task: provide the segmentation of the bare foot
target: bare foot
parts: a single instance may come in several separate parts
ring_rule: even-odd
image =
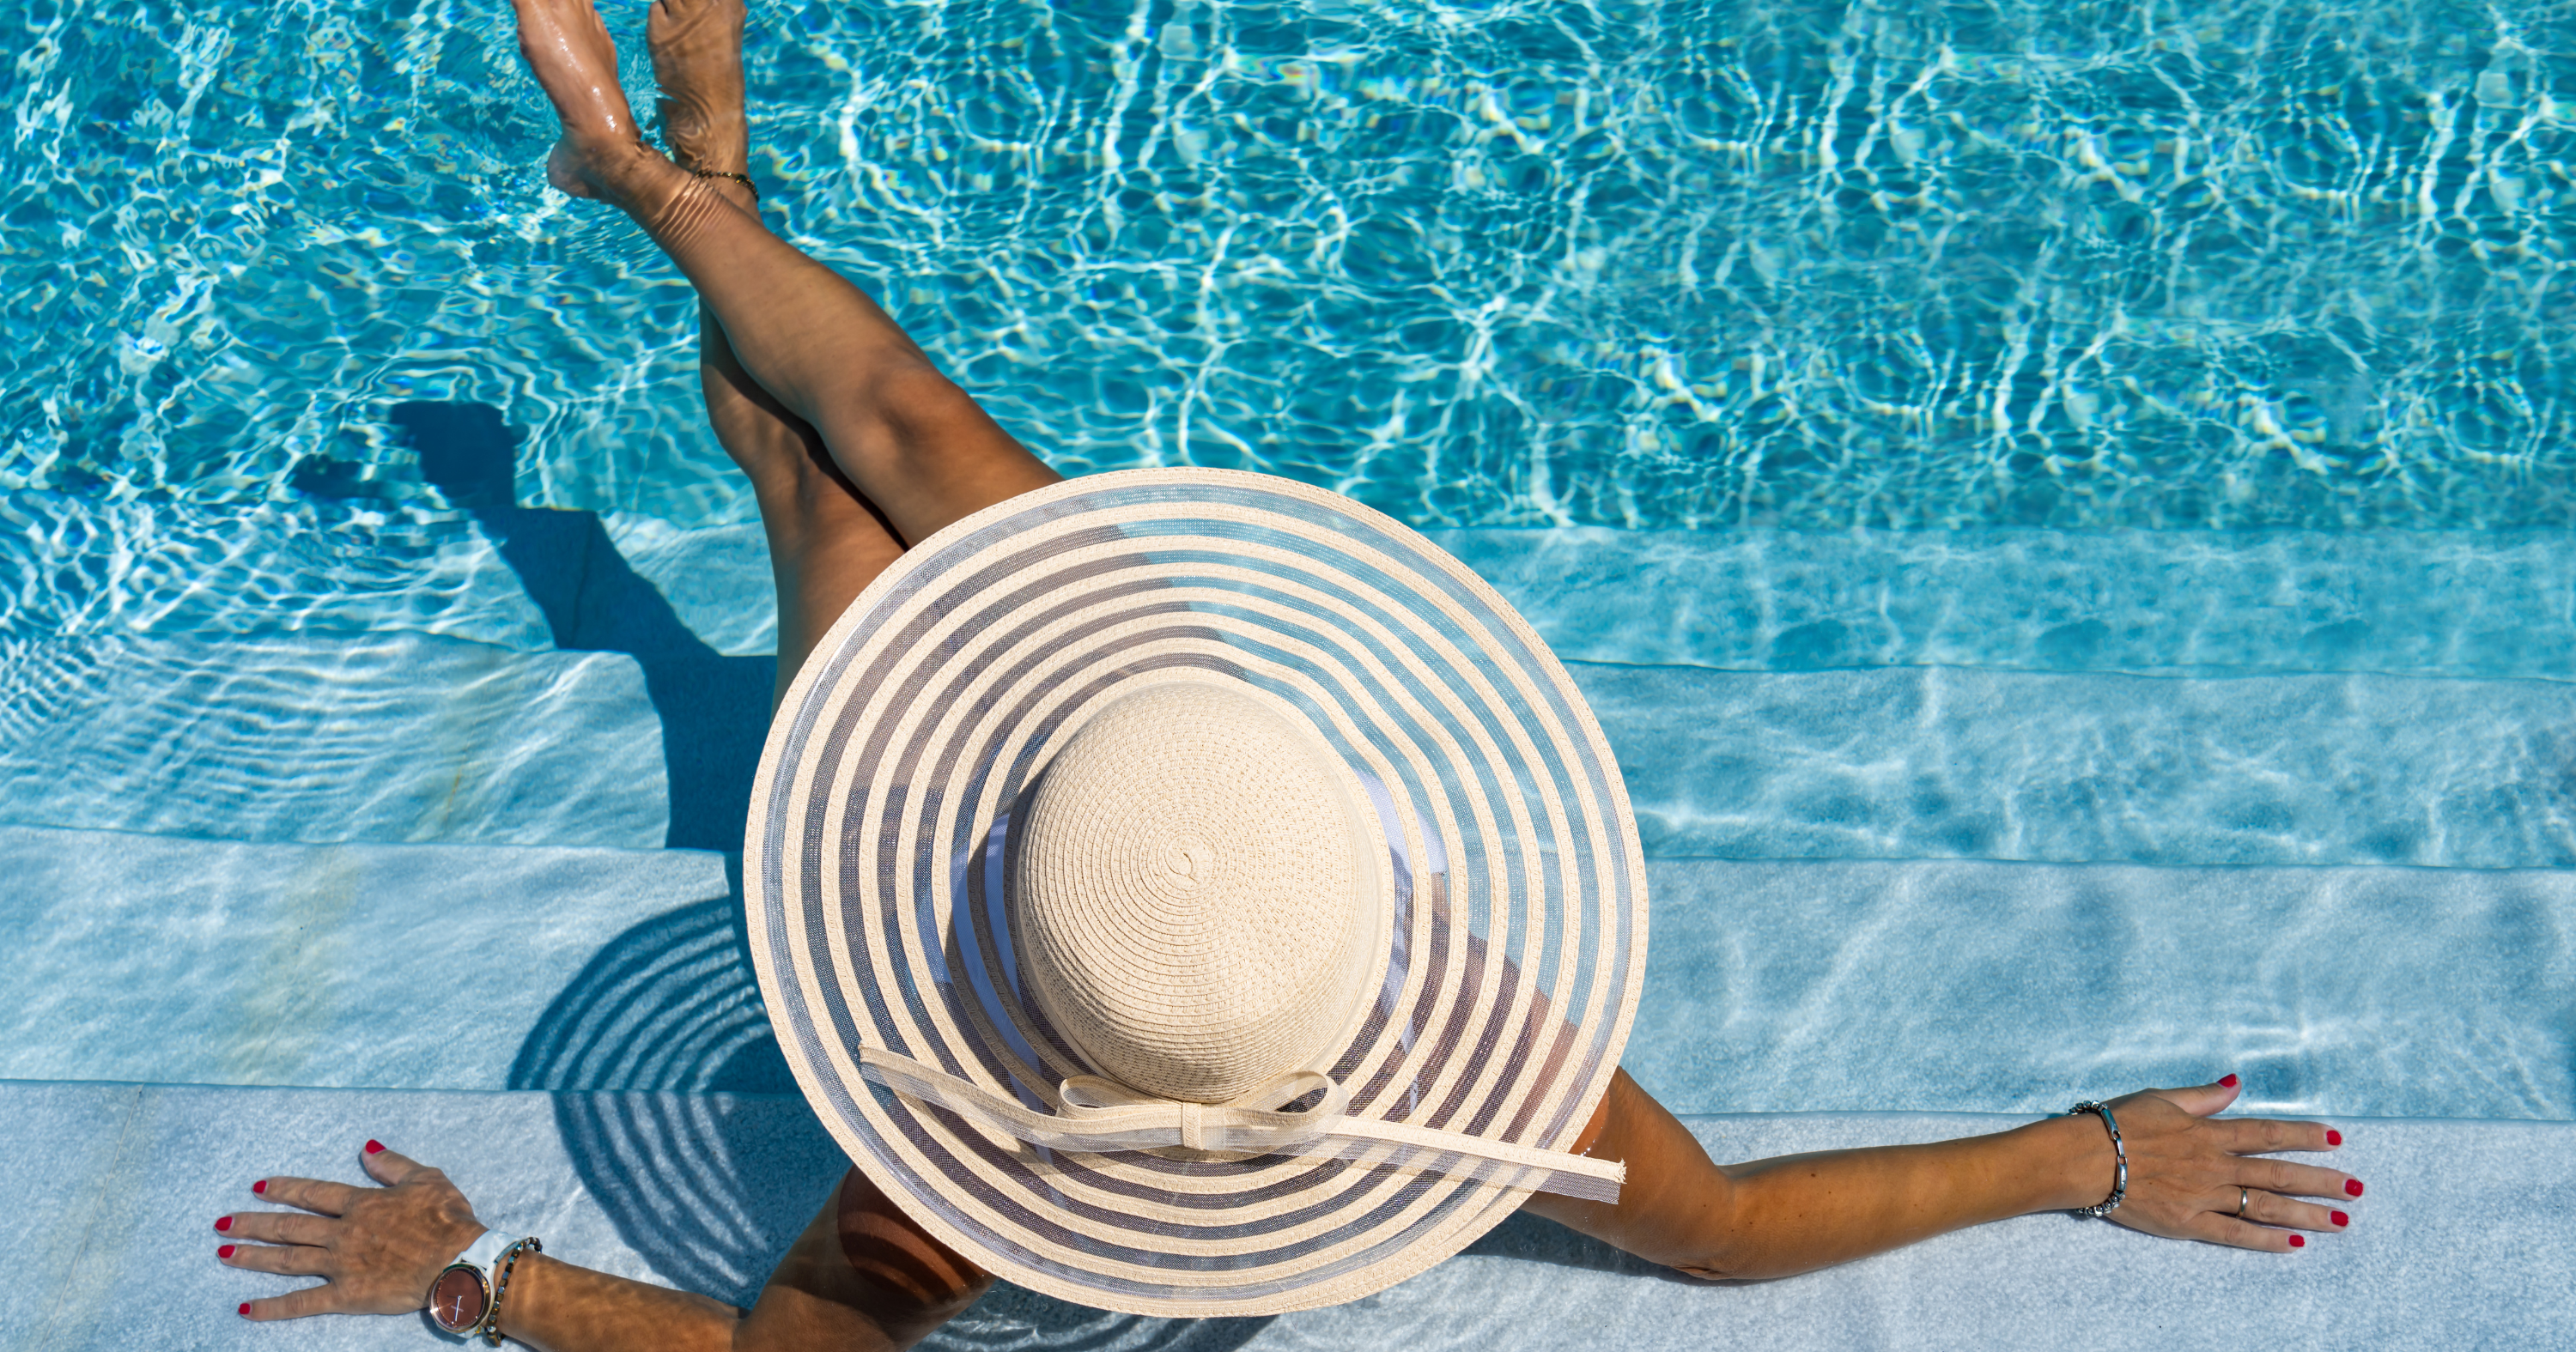
[[[627,100],[617,80],[615,47],[591,0],[516,0],[521,51],[556,110],[564,129],[548,160],[548,181],[571,196],[603,198],[634,211],[634,194],[652,181],[656,164],[665,176],[672,166],[643,145]]]
[[[743,0],[653,0],[646,28],[652,65],[662,92],[658,105],[666,141],[681,168],[739,175],[748,173],[748,140],[741,52],[746,11]]]

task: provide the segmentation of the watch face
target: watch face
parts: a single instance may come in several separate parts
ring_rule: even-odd
[[[480,1324],[488,1304],[488,1294],[482,1274],[474,1268],[459,1263],[444,1270],[431,1288],[429,1309],[433,1319],[441,1328],[451,1333],[468,1333]]]

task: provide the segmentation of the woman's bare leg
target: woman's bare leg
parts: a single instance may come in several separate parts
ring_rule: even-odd
[[[605,199],[634,217],[681,267],[717,320],[742,369],[788,414],[817,430],[832,462],[901,540],[915,541],[988,505],[1059,479],[942,375],[892,318],[850,283],[772,235],[711,180],[694,177],[642,143],[615,71],[615,50],[590,0],[517,0],[522,51],[563,120],[564,132],[549,162],[549,179],[569,194]]]
[[[700,378],[707,414],[720,442],[752,482],[768,538],[778,601],[778,694],[782,695],[814,644],[846,606],[905,546],[877,510],[840,471],[811,424],[789,412],[744,370],[719,320],[701,303]],[[740,54],[744,12],[743,0],[655,0],[648,21],[648,43],[660,87],[665,137],[683,164],[716,172],[748,173],[748,143]],[[755,194],[740,183],[718,179],[709,185],[741,210],[756,214]]]

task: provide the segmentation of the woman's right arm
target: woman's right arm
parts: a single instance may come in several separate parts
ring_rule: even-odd
[[[910,1346],[972,1303],[993,1279],[908,1220],[863,1174],[853,1168],[779,1264],[749,1312],[703,1296],[599,1272],[541,1254],[521,1256],[501,1307],[502,1332],[547,1352],[821,1352],[881,1352]],[[306,1212],[242,1212],[219,1226],[240,1243],[225,1246],[221,1258],[233,1267],[326,1278],[323,1284],[243,1304],[242,1314],[260,1321],[325,1313],[398,1313],[423,1308],[431,1279],[483,1229],[466,1199],[440,1171],[376,1146],[363,1160],[381,1189],[283,1177],[264,1181],[262,1197]]]
[[[505,1334],[547,1352],[664,1348],[739,1352],[886,1352],[911,1346],[973,1302],[993,1279],[905,1218],[855,1167],[780,1262],[750,1310],[541,1258],[535,1270],[522,1269],[503,1307]]]
[[[2089,1115],[2045,1119],[2001,1133],[1938,1143],[1825,1152],[1719,1167],[1680,1122],[1620,1071],[1576,1150],[1626,1162],[1629,1176],[1616,1205],[1539,1193],[1525,1208],[1655,1262],[1712,1280],[1757,1280],[1783,1277],[1879,1253],[1955,1229],[2035,1211],[2079,1208],[2102,1202],[2117,1173],[2110,1138],[2100,1119]],[[2322,1124],[2213,1117],[2237,1097],[2234,1086],[2221,1083],[2186,1089],[2145,1091],[2112,1102],[2130,1164],[2127,1200],[2110,1218],[2147,1233],[2283,1252],[2305,1243],[2296,1231],[2340,1232],[2340,1213],[2297,1197],[2358,1197],[2360,1183],[2334,1170],[2259,1157],[2273,1151],[2327,1151],[2335,1142]],[[2245,1220],[2234,1218],[2242,1187],[2252,1199]]]

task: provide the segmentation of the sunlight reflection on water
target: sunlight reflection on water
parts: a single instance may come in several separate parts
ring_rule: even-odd
[[[750,44],[759,175],[790,238],[864,281],[1030,444],[1073,471],[1178,461],[1263,468],[1343,489],[1417,524],[2499,526],[2568,520],[2567,314],[2552,280],[2567,253],[2566,4],[2202,5],[2182,22],[2111,6],[1212,4],[1144,4],[758,5]],[[128,6],[37,0],[14,86],[0,485],[232,501],[277,496],[299,457],[321,454],[402,470],[383,409],[406,398],[486,402],[535,434],[523,500],[707,523],[751,514],[696,413],[692,297],[631,226],[541,187],[544,112],[497,4]],[[639,6],[612,5],[631,87],[647,103]]]

